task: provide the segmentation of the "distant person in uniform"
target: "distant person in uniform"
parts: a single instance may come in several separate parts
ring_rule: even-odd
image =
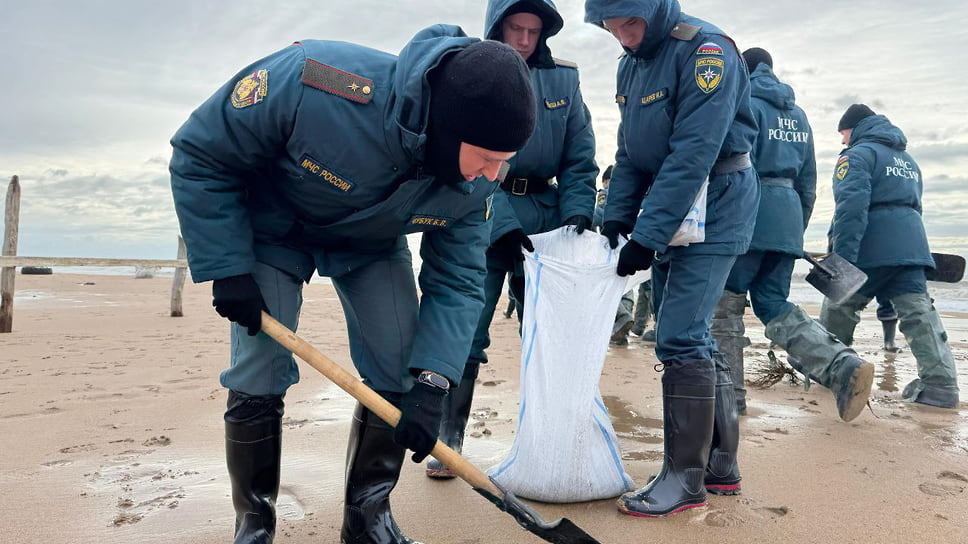
[[[639,336],[642,341],[655,343],[656,339],[655,327],[645,330],[651,319],[654,323],[654,308],[652,302],[652,295],[651,278],[639,284],[637,298],[635,304],[633,325],[630,331],[632,335]]]
[[[895,342],[898,320],[898,316],[893,304],[890,300],[881,297],[877,297],[878,306],[876,311],[876,315],[882,326],[883,336],[883,349],[888,352],[893,353],[900,351]]]
[[[628,334],[634,325],[635,299],[633,293],[631,289],[623,294],[618,305],[613,323],[612,331],[609,342],[611,345],[622,346],[628,345]],[[597,230],[601,229],[604,216],[604,209],[607,202],[608,187],[610,182],[613,165],[609,165],[605,170],[602,176],[602,187],[599,191],[594,212],[593,227]]]
[[[659,475],[642,489],[622,496],[617,503],[621,513],[647,517],[662,516],[706,504],[706,492],[738,494],[741,480],[735,454],[738,441],[736,405],[728,368],[709,333],[710,320],[736,256],[746,252],[752,236],[759,188],[749,155],[757,127],[749,106],[749,79],[745,64],[732,40],[715,26],[682,13],[677,0],[585,1],[585,20],[611,32],[625,50],[618,69],[616,100],[620,111],[618,146],[602,230],[612,248],[618,247],[618,236],[631,235],[619,254],[617,273],[623,277],[651,267],[656,320],[656,353],[663,371],[664,463]],[[704,241],[682,246],[669,245],[708,179],[708,191]]]
[[[838,157],[833,180],[833,190],[836,205],[831,230],[833,251],[865,272],[869,278],[856,294],[838,306],[825,299],[821,312],[821,323],[847,345],[852,343],[855,328],[860,319],[859,313],[875,296],[881,301],[889,300],[895,309],[900,328],[917,362],[918,377],[908,384],[901,393],[906,401],[946,408],[956,408],[959,401],[957,372],[941,319],[927,291],[925,269],[934,267],[922,218],[923,180],[919,166],[906,150],[907,141],[902,131],[882,115],[877,114],[865,104],[853,104],[846,111],[837,126],[846,147]]]
[[[766,326],[765,335],[788,352],[790,364],[833,392],[840,417],[846,421],[856,418],[867,404],[873,381],[874,369],[872,364],[862,361],[853,350],[834,338],[802,309],[788,300],[795,261],[803,255],[803,237],[816,199],[816,170],[813,135],[805,112],[795,104],[794,89],[780,81],[773,71],[773,61],[768,51],[754,47],[742,53],[750,71],[752,107],[759,129],[753,146],[752,160],[760,182],[760,199],[750,251],[738,258],[732,269],[714,315],[711,330],[719,349],[729,363],[740,413],[746,413],[743,349],[748,344],[743,317],[748,292],[755,316]]]
[[[292,354],[260,331],[262,309],[291,329],[297,329],[304,285],[315,272],[331,278],[344,310],[352,360],[363,381],[403,412],[395,429],[359,404],[352,420],[346,465],[344,509],[340,539],[344,544],[410,543],[391,516],[389,496],[399,477],[407,447],[420,463],[434,447],[449,388],[459,382],[484,300],[485,254],[491,228],[490,203],[500,168],[526,143],[534,127],[534,100],[527,68],[515,51],[502,43],[468,38],[458,26],[436,25],[419,32],[397,56],[354,44],[311,40],[298,42],[243,69],[196,110],[172,138],[171,181],[174,200],[194,282],[213,281],[213,306],[231,325],[231,366],[221,374],[221,384],[229,389],[225,423],[226,456],[236,514],[235,543],[270,543],[275,533],[275,502],[279,488],[283,397],[300,376]],[[405,234],[422,233],[419,301]]]
[[[508,175],[494,196],[491,244],[487,252],[487,275],[485,281],[485,302],[460,384],[446,402],[440,439],[460,453],[480,365],[488,361],[486,351],[490,344],[489,329],[501,294],[505,276],[511,275],[509,283],[519,304],[524,300],[523,250],[533,251],[533,245],[527,235],[546,232],[569,224],[578,235],[591,228],[595,201],[595,182],[599,171],[594,159],[595,145],[591,116],[581,96],[578,68],[574,63],[553,57],[546,41],[561,30],[564,21],[551,0],[489,0],[486,11],[485,38],[504,42],[513,48],[527,64],[536,99],[537,117],[534,133],[526,146],[511,160]],[[454,478],[453,473],[437,460],[430,460],[426,475],[436,478]]]

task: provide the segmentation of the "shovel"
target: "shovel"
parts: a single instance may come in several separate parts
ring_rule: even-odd
[[[958,283],[963,279],[966,265],[965,258],[959,255],[936,253],[931,253],[935,263],[935,269],[925,269],[926,280],[949,283]]]
[[[867,275],[845,259],[835,253],[830,254],[818,260],[808,253],[804,253],[804,257],[813,267],[806,277],[806,281],[823,294],[835,304],[842,304],[859,290],[867,280]]]
[[[598,540],[589,535],[567,518],[550,523],[544,521],[536,511],[524,504],[511,493],[503,489],[476,467],[442,442],[438,440],[431,454],[501,510],[510,514],[522,527],[546,541],[557,544],[600,544]],[[396,426],[401,414],[399,410],[371,389],[266,313],[262,311],[262,330],[283,346],[298,356],[356,399],[390,425]]]

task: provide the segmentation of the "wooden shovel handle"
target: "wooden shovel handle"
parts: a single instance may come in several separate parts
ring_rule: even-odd
[[[384,421],[395,427],[399,422],[401,411],[359,380],[265,312],[262,312],[262,330],[268,335],[321,373],[360,402]],[[438,440],[431,454],[472,487],[484,490],[499,498],[504,498],[504,493],[499,490],[483,472],[445,444]]]

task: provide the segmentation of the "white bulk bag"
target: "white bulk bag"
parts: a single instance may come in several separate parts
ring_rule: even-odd
[[[563,227],[554,231],[530,236],[535,248],[534,253],[525,252],[526,283],[522,335],[519,422],[513,445],[507,457],[487,472],[502,486],[520,497],[554,503],[584,501],[614,497],[635,487],[622,466],[620,447],[609,416],[601,398],[599,382],[619,301],[629,282],[615,273],[619,250],[608,249],[607,239],[592,231],[576,235],[573,228]]]

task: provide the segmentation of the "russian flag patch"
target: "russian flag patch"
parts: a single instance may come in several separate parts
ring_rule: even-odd
[[[699,47],[696,54],[699,55],[723,55],[723,49],[717,44],[713,42],[706,42]]]

